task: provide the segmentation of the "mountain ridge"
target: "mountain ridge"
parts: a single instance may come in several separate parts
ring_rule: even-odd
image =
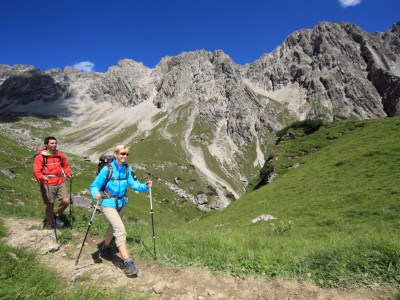
[[[281,46],[252,63],[240,66],[221,50],[210,52],[203,50],[184,52],[174,57],[164,57],[154,69],[147,68],[141,63],[128,59],[120,60],[116,66],[110,67],[106,73],[82,73],[71,67],[41,71],[31,66],[16,65],[12,67],[0,64],[0,112],[1,116],[22,115],[54,116],[69,121],[70,125],[57,133],[71,152],[88,154],[93,160],[102,152],[110,151],[114,147],[107,142],[122,132],[127,132],[119,141],[135,147],[153,135],[158,139],[166,139],[171,146],[171,150],[184,155],[188,165],[192,164],[202,178],[201,186],[211,185],[216,192],[209,204],[213,208],[224,208],[233,200],[226,194],[233,194],[235,200],[244,194],[249,183],[263,165],[269,149],[275,141],[275,133],[293,121],[317,118],[330,121],[343,117],[353,116],[360,119],[379,118],[398,114],[400,107],[400,22],[385,32],[369,34],[354,24],[320,22],[312,29],[302,29],[290,35]]]

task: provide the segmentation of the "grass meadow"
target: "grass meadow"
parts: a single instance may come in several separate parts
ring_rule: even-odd
[[[316,132],[306,135],[301,134],[291,140],[284,140],[268,150],[274,156],[273,167],[276,176],[273,181],[255,190],[251,190],[224,210],[203,213],[184,201],[173,196],[164,186],[163,182],[155,180],[153,191],[154,214],[157,254],[157,263],[177,267],[193,266],[219,272],[228,273],[238,277],[259,276],[268,279],[295,279],[314,283],[322,287],[349,287],[363,285],[386,284],[400,285],[400,117],[362,121],[347,119],[323,125]],[[1,134],[0,149],[0,162],[2,167],[8,167],[16,176],[12,180],[0,172],[0,217],[13,216],[43,218],[43,206],[37,183],[32,180],[32,150],[25,148],[5,134]],[[11,249],[0,241],[0,263],[7,267],[0,271],[0,299],[13,299],[10,295],[17,295],[23,289],[31,292],[24,295],[25,299],[44,298],[48,299],[59,298],[57,285],[63,285],[61,278],[45,266],[39,266],[35,258],[35,254],[16,249],[26,262],[25,267],[20,269],[10,263],[7,254]],[[153,251],[148,195],[129,192],[130,202],[126,217],[130,251],[143,260],[152,261]],[[76,174],[73,184],[74,193],[87,189],[96,172],[96,164],[81,161],[79,157],[67,155]],[[123,294],[97,295],[95,288],[82,291],[78,286],[62,298],[85,294],[87,299],[123,299]],[[90,212],[74,206],[74,230],[86,231]],[[91,229],[91,235],[103,235],[107,226],[102,217],[97,217]],[[138,177],[158,176],[157,169],[138,170]],[[252,223],[253,219],[265,213],[277,219]],[[137,147],[139,157],[150,151],[143,144]],[[55,278],[49,286],[46,276]],[[0,232],[4,237],[5,233],[2,225]]]

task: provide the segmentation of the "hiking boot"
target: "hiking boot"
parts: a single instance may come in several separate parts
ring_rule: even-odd
[[[100,253],[101,257],[107,260],[112,260],[114,256],[114,254],[110,246],[102,245],[100,249]]]
[[[43,224],[43,229],[48,229],[46,230],[50,229],[54,229],[54,224],[51,224],[46,221],[44,221]]]
[[[64,227],[64,223],[61,219],[59,215],[54,214],[54,217],[55,223],[57,227],[58,228],[60,229]]]
[[[124,269],[125,273],[128,277],[132,277],[138,274],[139,271],[134,264],[133,260],[129,260],[124,262]]]

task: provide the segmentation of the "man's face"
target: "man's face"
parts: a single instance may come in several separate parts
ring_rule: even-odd
[[[51,152],[55,152],[55,151],[57,147],[57,141],[55,140],[49,140],[48,144],[46,146],[47,150]]]

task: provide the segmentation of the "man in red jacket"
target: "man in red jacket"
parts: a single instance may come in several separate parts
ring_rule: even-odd
[[[67,159],[63,153],[57,150],[57,139],[51,136],[44,139],[44,147],[38,150],[38,153],[34,160],[34,176],[40,183],[40,189],[44,203],[46,206],[46,218],[45,227],[49,227],[54,228],[54,221],[59,229],[65,225],[60,218],[60,214],[67,208],[70,203],[70,201],[64,177],[69,177],[72,181],[73,176]],[[55,215],[53,211],[54,205],[54,201],[59,198],[61,202]]]

